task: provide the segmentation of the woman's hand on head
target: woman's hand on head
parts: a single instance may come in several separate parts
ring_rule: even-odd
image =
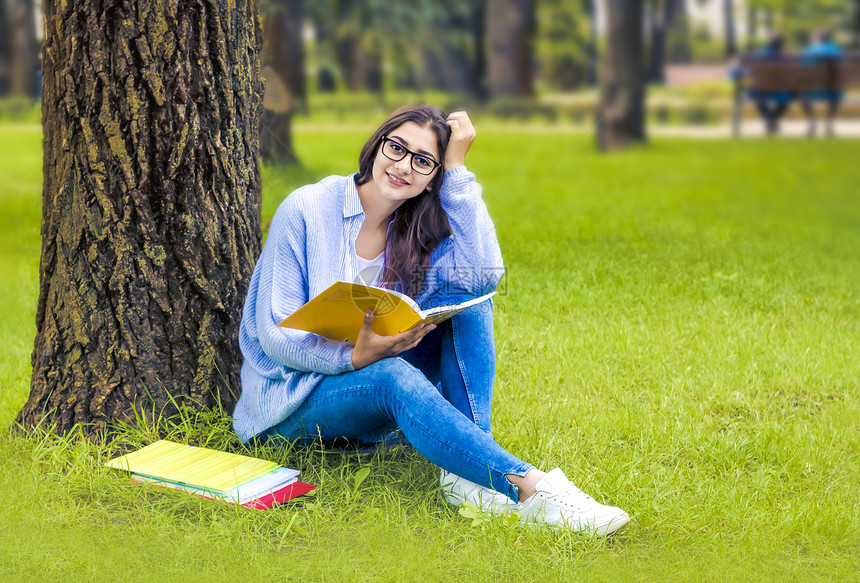
[[[445,158],[445,169],[448,170],[465,164],[465,156],[476,137],[476,133],[473,125],[468,115],[465,111],[458,111],[450,114],[445,122],[451,127],[451,134],[446,151]]]
[[[372,331],[373,314],[371,310],[368,310],[352,353],[352,363],[355,370],[361,369],[382,359],[396,356],[405,351],[415,347],[427,333],[435,329],[436,325],[421,325],[396,335],[384,336],[378,335]]]

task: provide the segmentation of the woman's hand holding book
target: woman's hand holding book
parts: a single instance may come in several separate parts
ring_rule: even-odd
[[[428,325],[422,324],[399,334],[384,336],[374,333],[371,328],[374,316],[372,310],[368,310],[365,315],[364,321],[352,354],[352,363],[354,368],[358,370],[385,358],[394,357],[416,346],[426,334],[436,328],[434,324]]]

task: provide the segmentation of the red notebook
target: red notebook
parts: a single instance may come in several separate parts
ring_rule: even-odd
[[[249,508],[264,509],[269,509],[274,506],[304,494],[316,488],[315,485],[296,481],[257,499],[246,502],[242,505]]]

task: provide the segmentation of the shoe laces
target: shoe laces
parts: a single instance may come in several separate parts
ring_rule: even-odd
[[[564,489],[555,493],[544,493],[547,499],[554,503],[572,510],[579,511],[583,511],[593,507],[598,504],[594,499],[582,491],[571,483]]]

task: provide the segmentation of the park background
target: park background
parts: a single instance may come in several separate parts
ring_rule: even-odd
[[[612,155],[597,147],[600,64],[607,48],[607,15],[604,3],[549,0],[532,2],[282,2],[260,6],[270,33],[261,54],[268,95],[261,123],[263,231],[281,200],[294,188],[333,173],[352,172],[363,140],[396,105],[419,101],[470,111],[479,135],[467,162],[482,184],[506,260],[507,276],[496,309],[497,375],[493,425],[496,438],[524,458],[548,468],[560,465],[584,491],[630,512],[632,525],[609,539],[511,527],[507,522],[449,508],[438,495],[435,469],[409,450],[384,451],[371,456],[311,448],[245,448],[231,432],[228,412],[182,405],[170,418],[140,417],[116,428],[111,441],[56,435],[47,426],[2,436],[0,567],[4,580],[367,580],[371,581],[450,580],[860,580],[860,405],[858,401],[860,288],[860,217],[856,95],[847,95],[834,139],[806,139],[799,106],[790,106],[784,137],[764,139],[753,107],[745,105],[744,140],[728,138],[732,88],[724,73],[732,57],[758,47],[773,29],[787,34],[789,52],[800,52],[814,28],[829,27],[843,45],[858,47],[857,1],[642,2],[641,19],[645,133]],[[4,313],[0,328],[0,425],[10,428],[29,395],[39,279],[42,162],[38,62],[39,28],[19,25],[37,22],[38,4],[5,0],[0,59],[0,248]],[[304,479],[320,485],[317,495],[268,513],[238,509],[133,485],[101,464],[119,449],[163,437],[266,457],[302,470]],[[30,58],[10,45],[31,28]]]

